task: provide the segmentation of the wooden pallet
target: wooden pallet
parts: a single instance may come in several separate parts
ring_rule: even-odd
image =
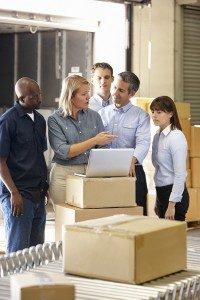
[[[4,251],[0,251],[0,256],[5,255],[5,252]]]
[[[186,220],[187,224],[187,226],[189,229],[192,228],[200,228],[200,220]]]

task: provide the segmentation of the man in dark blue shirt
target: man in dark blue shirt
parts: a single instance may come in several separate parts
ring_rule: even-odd
[[[41,100],[41,93],[37,82],[27,77],[23,77],[16,82],[15,91],[18,98],[14,106],[4,113],[0,118],[0,175],[1,179],[0,186],[0,202],[4,220],[7,244],[7,253],[12,252],[36,245],[44,242],[44,235],[46,218],[45,203],[45,198],[48,194],[47,169],[44,156],[44,152],[47,148],[46,137],[46,123],[42,115],[35,111],[40,108]]]

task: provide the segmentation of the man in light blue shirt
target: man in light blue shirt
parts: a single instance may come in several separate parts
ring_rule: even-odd
[[[136,204],[143,207],[144,211],[143,210],[144,215],[147,215],[147,188],[146,177],[142,165],[142,163],[148,152],[150,145],[150,118],[148,114],[140,108],[135,106],[131,103],[131,99],[135,94],[139,88],[140,82],[137,76],[131,72],[128,71],[120,73],[115,79],[112,96],[113,98],[113,104],[101,109],[99,112],[102,118],[105,130],[112,134],[119,136],[108,145],[112,148],[134,148],[134,154],[129,174],[129,176],[136,176]]]
[[[94,109],[92,110],[98,111],[102,108],[107,106],[113,103],[111,94],[110,89],[111,89],[111,85],[114,79],[113,74],[113,68],[107,63],[103,62],[99,62],[94,64],[91,70],[92,74],[92,78],[91,81],[94,86],[95,90],[95,94],[89,100],[89,108]]]

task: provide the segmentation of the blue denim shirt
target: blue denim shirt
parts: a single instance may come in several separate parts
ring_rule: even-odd
[[[82,142],[91,138],[95,136],[100,132],[104,131],[104,127],[101,118],[97,112],[90,109],[83,110],[79,111],[77,121],[70,116],[62,117],[62,111],[63,110],[59,109],[49,117],[48,120],[49,141],[54,153],[53,162],[63,165],[70,165],[87,164],[90,150],[88,150],[81,154],[75,157],[71,158],[68,157],[68,153],[71,145],[73,144]]]
[[[14,106],[4,113],[0,118],[0,156],[7,157],[7,164],[12,178],[16,186],[22,195],[32,201],[36,202],[41,200],[48,189],[47,176],[47,168],[43,152],[47,149],[46,132],[46,123],[42,115],[35,111],[34,112],[34,121],[30,118],[17,101]],[[0,183],[0,199],[3,200],[5,196],[9,194],[9,192],[2,181]]]

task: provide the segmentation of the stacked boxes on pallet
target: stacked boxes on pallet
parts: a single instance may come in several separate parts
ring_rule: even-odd
[[[200,138],[200,125],[193,125],[195,126],[191,126],[191,136],[190,157],[190,163],[191,167],[190,168],[191,172],[190,173],[190,187],[188,188],[190,196],[190,206],[187,215],[187,220],[189,221],[193,221],[200,220],[200,148],[199,144]]]

